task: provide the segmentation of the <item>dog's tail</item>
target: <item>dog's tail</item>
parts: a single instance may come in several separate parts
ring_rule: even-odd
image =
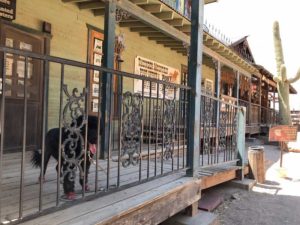
[[[42,156],[39,150],[35,150],[32,155],[31,162],[33,166],[33,167],[37,168],[41,167],[42,160]]]

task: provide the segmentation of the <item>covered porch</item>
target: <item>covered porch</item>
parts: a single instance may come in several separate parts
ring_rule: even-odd
[[[194,66],[201,64],[202,44],[197,41],[203,34],[196,23],[193,34],[189,17],[183,16],[161,1],[78,1],[63,0],[68,10],[77,7],[83,14],[76,12],[77,18],[86,16],[86,11],[104,21],[104,34],[103,55],[103,65],[94,63],[98,58],[89,58],[84,62],[63,57],[50,56],[50,36],[44,37],[46,53],[39,53],[25,49],[17,49],[12,46],[0,47],[4,65],[13,60],[22,60],[22,71],[17,71],[18,78],[12,78],[16,69],[10,71],[9,66],[3,67],[2,76],[1,114],[0,191],[0,217],[3,224],[22,222],[34,218],[38,219],[27,223],[73,223],[79,219],[88,223],[108,224],[114,222],[121,224],[128,218],[135,221],[148,222],[135,216],[141,213],[148,216],[172,203],[174,207],[161,213],[152,223],[157,223],[185,208],[193,209],[201,194],[201,189],[238,177],[237,172],[243,173],[244,164],[243,157],[244,152],[245,114],[239,106],[204,93],[200,96],[201,84],[199,78],[201,71]],[[178,83],[173,81],[171,76],[153,77],[122,70],[123,66],[121,54],[122,44],[115,36],[115,20],[118,20],[119,27],[130,27],[130,32],[138,32],[162,47],[164,52],[166,48],[183,56],[190,54],[190,75]],[[47,133],[52,128],[57,128],[59,140],[57,144],[58,160],[51,159],[44,178],[44,168],[33,169],[30,161],[33,149],[41,151],[41,163],[45,161]],[[89,133],[88,117],[97,117],[96,132],[97,150],[92,157],[88,147]],[[9,124],[7,119],[11,113],[7,110],[12,96],[18,96],[20,116],[16,124]],[[65,178],[70,175],[69,180],[75,184],[75,199],[67,199],[63,185]],[[29,108],[40,99],[40,124],[31,124],[35,119],[34,108]],[[42,74],[40,90],[33,88],[31,78],[37,74]],[[194,4],[194,17],[203,11],[203,1]],[[7,139],[12,126],[19,126],[15,139]],[[193,41],[191,48],[199,48],[200,55],[188,51],[190,36]],[[80,145],[79,155],[70,148],[68,142]],[[31,127],[36,128],[38,132],[37,139],[29,134]],[[90,188],[82,188],[78,181],[79,176]],[[97,216],[95,221],[86,220],[92,214]],[[83,116],[82,123],[75,125],[79,116]],[[153,211],[147,212],[146,207],[153,206]],[[11,150],[17,142],[19,149]],[[86,177],[88,163],[92,164]],[[49,29],[49,24],[45,23],[45,30]],[[86,133],[80,133],[85,125]],[[158,67],[163,71],[168,67]],[[97,54],[94,47],[88,46]],[[18,86],[13,88],[16,79]],[[67,138],[63,137],[64,133],[69,134]],[[84,141],[78,144],[78,138]],[[72,54],[64,51],[64,55]],[[117,214],[113,209],[118,208]],[[23,70],[23,77],[19,75]]]

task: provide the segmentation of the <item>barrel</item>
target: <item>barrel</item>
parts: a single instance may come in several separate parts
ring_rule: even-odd
[[[264,183],[265,181],[265,177],[264,158],[265,158],[264,151],[264,147],[262,146],[250,146],[248,150],[249,171],[249,178],[254,179],[259,183]]]

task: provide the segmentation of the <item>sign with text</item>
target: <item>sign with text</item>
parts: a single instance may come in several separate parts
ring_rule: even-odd
[[[145,58],[137,56],[135,60],[135,74],[147,77],[149,77],[168,82],[178,84],[180,84],[180,74],[179,70]],[[174,96],[177,100],[179,96],[179,90],[176,91],[176,97],[174,91],[174,87],[170,87],[162,85],[159,85],[159,91],[156,83],[152,82],[150,88],[150,81],[144,81],[144,88],[143,86],[143,80],[134,79],[134,92],[141,94],[144,89],[144,96],[150,96],[150,89],[151,87],[151,97],[157,97],[157,93],[159,96],[159,98],[163,98],[164,94],[166,99],[174,99]]]
[[[2,18],[10,21],[15,19],[16,17],[16,0],[0,0],[0,17]]]
[[[185,17],[190,19],[191,15],[191,0],[159,0],[169,6],[175,10],[180,14]]]
[[[296,126],[280,125],[279,126],[275,126],[270,128],[269,133],[269,141],[282,142],[292,142],[297,140],[297,128]]]

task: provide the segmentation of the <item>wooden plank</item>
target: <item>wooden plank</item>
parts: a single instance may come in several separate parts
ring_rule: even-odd
[[[238,169],[232,169],[230,170],[229,170],[217,173],[212,176],[202,177],[201,180],[201,188],[202,190],[205,189],[212,187],[230,180],[232,180],[236,178],[236,170]]]
[[[79,9],[82,10],[94,9],[98,9],[105,8],[105,4],[103,2],[96,0],[98,1],[82,2],[78,3]]]
[[[161,222],[185,208],[200,199],[200,181],[185,177],[142,194],[135,196],[134,198],[114,204],[103,210],[91,212],[83,216],[74,218],[70,220],[65,221],[61,224],[80,224],[80,221],[85,221],[85,224],[93,224],[104,225],[113,224],[117,225],[134,224],[157,224]]]
[[[129,29],[133,32],[147,32],[160,33],[160,32],[150,27],[133,27]]]
[[[162,20],[172,20],[174,17],[174,12],[172,11],[166,11],[158,13],[154,13],[152,14]]]
[[[175,18],[177,19],[170,20],[166,20],[166,22],[172,26],[177,27],[182,27],[183,25],[183,19],[181,18]]]
[[[141,8],[142,8],[146,11],[152,13],[160,13],[162,10],[162,4],[148,4],[146,5],[142,5]]]
[[[166,37],[165,34],[160,33],[148,32],[141,32],[140,34],[141,36],[156,37]]]
[[[95,9],[93,10],[94,16],[103,16],[105,13],[105,9],[104,8],[102,9]]]
[[[99,198],[89,202],[85,202],[79,205],[76,205],[70,208],[52,213],[24,223],[25,224],[30,225],[45,224],[43,225],[59,223],[70,220],[74,218],[74,216],[82,216],[95,211],[103,209],[107,207],[112,204],[115,204],[121,201],[126,201],[129,199],[152,190],[154,190],[159,186],[170,183],[178,179],[185,174],[180,173],[160,178],[154,181],[146,183],[121,191]],[[111,211],[113,212],[116,210],[114,209]]]

